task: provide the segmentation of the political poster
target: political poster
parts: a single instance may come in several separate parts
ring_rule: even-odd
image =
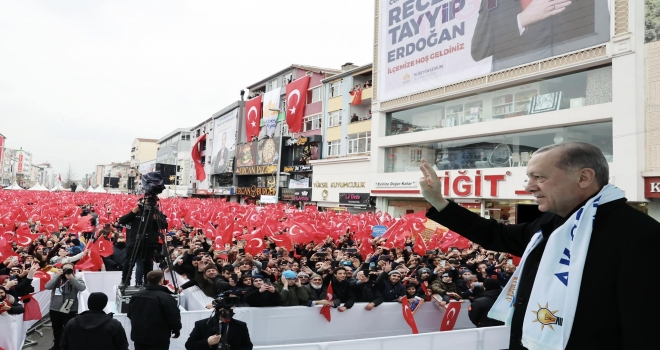
[[[235,109],[230,112],[214,120],[213,127],[213,141],[212,156],[211,160],[212,164],[212,174],[228,173],[233,172],[233,160],[236,155],[236,137],[238,109]]]

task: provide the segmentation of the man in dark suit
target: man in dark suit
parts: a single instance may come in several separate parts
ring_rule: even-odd
[[[493,56],[492,71],[496,71],[602,43],[609,40],[609,12],[605,1],[584,0],[482,0],[477,23],[472,40],[471,54],[474,60],[478,61]],[[607,19],[607,29],[600,25]]]
[[[223,297],[217,299],[212,302],[215,312],[211,318],[202,320],[195,322],[194,328],[185,344],[186,350],[199,350],[216,349],[220,350],[224,349],[229,350],[253,350],[253,345],[249,336],[249,332],[246,323],[233,319],[234,313],[233,309],[240,301],[239,297],[231,296]]]
[[[609,172],[608,163],[600,149],[585,143],[574,142],[547,146],[536,151],[527,166],[528,183],[525,190],[532,193],[543,214],[533,222],[507,225],[483,218],[442,197],[442,185],[431,165],[423,159],[421,169],[424,175],[420,181],[421,193],[432,206],[427,213],[428,218],[454,231],[489,250],[508,253],[518,256],[526,256],[519,275],[505,291],[507,297],[513,296],[512,307],[510,350],[526,349],[522,344],[523,337],[539,336],[532,332],[525,334],[524,326],[529,324],[525,318],[541,301],[530,299],[532,292],[539,293],[535,283],[548,278],[548,274],[537,273],[543,257],[556,252],[548,242],[551,238],[560,239],[563,225],[586,211],[585,205],[608,186]],[[639,254],[640,248],[660,246],[660,223],[627,204],[625,196],[598,205],[594,216],[581,276],[571,277],[570,283],[579,283],[579,293],[570,297],[576,298],[575,310],[571,316],[571,328],[565,349],[645,349],[655,341],[655,316],[660,313],[660,304],[648,303],[643,308],[632,306],[630,296],[629,261],[634,261],[640,266],[652,266],[656,259],[654,254]],[[655,290],[648,288],[635,293],[636,301],[655,298]],[[532,248],[526,249],[533,237],[537,238]],[[611,268],[603,268],[604,256]],[[570,323],[563,321],[563,327]],[[561,334],[558,328],[554,334]]]
[[[214,165],[214,169],[215,173],[223,173],[227,171],[226,166],[227,161],[229,156],[229,152],[226,146],[226,134],[227,133],[223,132],[221,138],[221,147],[218,151],[215,158]]]

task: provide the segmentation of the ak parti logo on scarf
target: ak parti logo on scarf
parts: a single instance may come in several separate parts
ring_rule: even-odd
[[[553,325],[562,326],[563,321],[563,317],[558,317],[557,314],[560,310],[555,310],[551,311],[547,302],[544,308],[541,304],[538,304],[538,310],[534,311],[534,310],[530,311],[535,314],[536,318],[531,322],[537,322],[541,324],[542,331],[546,325],[552,330],[554,330]]]

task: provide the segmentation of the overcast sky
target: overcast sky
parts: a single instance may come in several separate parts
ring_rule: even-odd
[[[0,1],[0,133],[8,138],[6,146],[32,151],[34,163],[50,161],[56,172],[64,173],[70,163],[77,179],[96,170],[94,165],[129,160],[132,140],[137,137],[159,138],[176,128],[194,126],[239,98],[241,88],[260,80],[294,63],[339,69],[343,63],[367,64],[373,60],[373,0],[299,0],[131,1],[101,0],[34,1]]]

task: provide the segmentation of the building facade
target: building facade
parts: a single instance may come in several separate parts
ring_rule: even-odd
[[[402,12],[401,3],[376,0],[375,15],[374,79],[372,111],[371,193],[378,207],[394,215],[415,212],[429,208],[419,192],[420,162],[423,158],[433,165],[442,179],[444,194],[481,215],[510,223],[525,221],[534,212],[533,197],[525,191],[526,164],[537,149],[550,144],[573,141],[588,142],[600,148],[610,165],[610,182],[623,190],[631,205],[646,212],[648,206],[641,174],[647,167],[644,146],[649,126],[644,119],[644,3],[622,0],[577,2],[559,15],[526,28],[509,39],[509,46],[501,45],[502,36],[484,34],[483,28],[497,11],[506,10],[504,5],[478,12],[480,1],[461,1],[442,22],[433,22],[426,16],[418,31],[404,33],[406,16],[417,18],[418,9]],[[550,31],[535,31],[538,26],[549,29],[562,26],[564,35],[542,37]],[[429,4],[431,12],[443,4]],[[519,13],[521,9],[509,8],[510,13]],[[570,15],[581,21],[567,22]]]
[[[374,209],[370,192],[371,188],[370,175],[372,117],[371,109],[372,91],[372,64],[357,67],[350,62],[342,66],[342,72],[324,80],[324,103],[323,144],[322,148],[323,159],[311,161],[314,171],[312,185],[312,200],[317,203],[321,210],[325,209],[357,212]]]
[[[178,128],[158,140],[157,158],[154,160],[140,163],[138,167],[140,173],[143,173],[157,170],[163,172],[166,185],[173,190],[173,195],[185,195],[190,181],[189,177],[190,173],[190,165],[191,135],[190,128]]]
[[[158,143],[157,139],[137,138],[133,140],[130,157],[130,167],[137,167],[140,163],[155,159],[157,158]]]

